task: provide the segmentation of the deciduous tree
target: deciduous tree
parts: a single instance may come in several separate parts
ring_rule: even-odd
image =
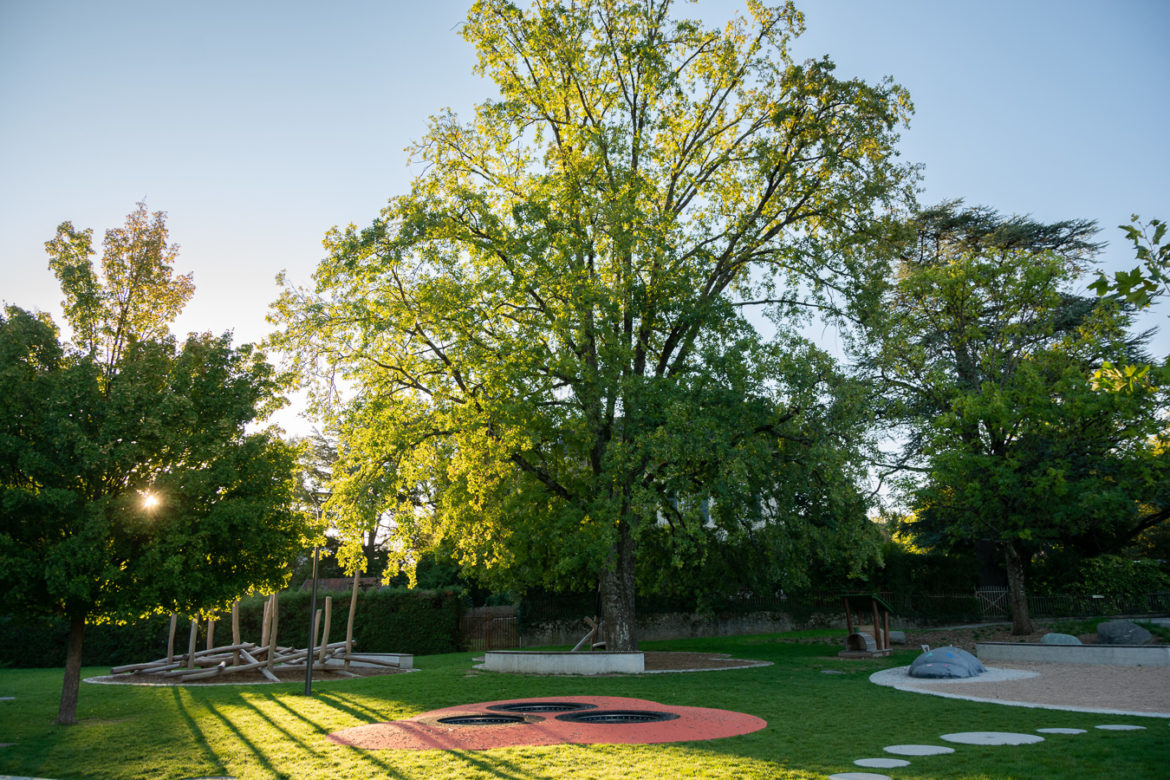
[[[842,414],[822,356],[800,341],[768,340],[744,317],[747,308],[767,306],[784,327],[806,306],[841,304],[866,290],[876,268],[837,250],[869,235],[912,178],[893,158],[897,129],[909,113],[908,95],[897,85],[836,78],[830,60],[793,62],[787,47],[803,23],[793,6],[749,2],[750,17],[717,29],[670,17],[670,2],[601,0],[572,3],[539,0],[525,10],[503,0],[483,0],[474,4],[462,32],[479,53],[479,72],[493,79],[500,97],[481,105],[470,123],[442,113],[414,152],[426,166],[408,194],[395,198],[370,227],[333,231],[312,292],[289,288],[276,305],[277,344],[295,354],[301,371],[327,378],[340,369],[352,384],[362,411],[342,434],[399,487],[385,496],[423,494],[427,500],[401,505],[396,516],[403,534],[425,524],[431,534],[452,539],[466,566],[557,585],[587,577],[599,578],[610,648],[634,648],[635,562],[639,535],[664,523],[680,532],[704,526],[708,507],[746,523],[759,514],[761,480],[793,451],[826,435],[815,419]],[[798,512],[778,522],[802,523]]]
[[[905,426],[910,460],[916,459],[924,474],[909,490],[918,518],[912,529],[936,546],[975,541],[993,542],[1004,558],[1014,633],[1030,633],[1024,574],[1029,557],[1044,544],[1080,544],[1096,553],[1112,551],[1160,518],[1149,506],[1167,482],[1164,423],[1158,417],[1166,402],[1164,389],[1145,381],[1119,393],[1100,386],[1094,377],[1103,360],[1127,361],[1139,354],[1127,329],[1130,320],[1114,301],[1099,302],[1076,297],[1068,292],[1095,250],[1093,223],[1073,221],[1047,225],[948,204],[920,215],[901,259],[898,278],[887,294],[882,329],[873,331],[865,362],[877,371],[887,389],[891,415]]]
[[[165,611],[193,614],[223,606],[253,588],[277,588],[287,578],[286,566],[303,543],[303,519],[292,510],[294,451],[270,432],[248,433],[244,428],[277,401],[275,372],[251,346],[232,348],[229,336],[191,335],[181,344],[166,334],[166,319],[179,311],[173,300],[189,294],[189,277],[166,290],[169,271],[154,267],[164,256],[155,251],[165,233],[161,213],[153,223],[142,222],[142,207],[106,249],[128,262],[107,258],[105,285],[89,264],[82,234],[64,225],[48,248],[67,295],[66,314],[74,329],[74,344],[62,344],[49,318],[10,307],[0,319],[0,583],[9,607],[23,613],[56,615],[70,621],[69,641],[58,723],[75,723],[82,645],[87,622],[129,620]]]

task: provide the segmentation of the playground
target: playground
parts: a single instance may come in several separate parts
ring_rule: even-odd
[[[694,672],[580,677],[501,674],[477,669],[475,652],[415,657],[416,672],[323,681],[308,698],[298,682],[251,685],[86,685],[76,728],[53,726],[60,670],[0,670],[0,715],[0,774],[45,778],[344,777],[597,777],[813,778],[866,776],[953,778],[957,777],[1164,778],[1170,755],[1170,717],[1011,706],[930,695],[873,684],[871,675],[908,664],[920,651],[896,646],[889,658],[839,659],[845,631],[820,631],[644,643],[651,655],[670,652],[679,663],[707,663],[718,655],[770,665]],[[640,701],[626,710],[660,710],[680,717],[699,710],[722,711],[767,725],[712,739],[692,732],[681,735],[685,741],[569,740],[554,744],[515,740],[526,728],[536,734],[561,713],[520,713],[521,722],[452,727],[504,732],[511,747],[441,749],[370,749],[342,743],[337,737],[379,724],[436,719],[448,712],[483,714],[492,703],[534,700],[605,703],[606,698]],[[1105,703],[1121,689],[1091,690],[1096,668],[1086,668],[1072,684]],[[933,754],[903,755],[886,749],[939,747]],[[974,734],[1013,735],[1007,745]],[[573,729],[621,730],[605,723]],[[104,675],[109,669],[86,669],[85,677]]]

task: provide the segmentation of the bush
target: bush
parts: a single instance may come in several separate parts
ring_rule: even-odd
[[[426,591],[384,588],[359,593],[354,632],[356,650],[364,652],[399,652],[420,655],[451,652],[459,650],[459,617],[462,609],[460,595],[454,591]],[[165,656],[170,617],[159,616],[125,625],[87,625],[83,651],[83,665],[112,666],[152,660]],[[28,668],[63,666],[68,628],[66,620],[23,621],[10,617],[0,617],[0,666]],[[311,594],[306,591],[284,591],[279,596],[278,643],[283,646],[306,647],[308,639]],[[260,642],[265,597],[242,599],[239,610],[241,638],[245,641]],[[344,640],[351,593],[322,593],[318,594],[318,609],[324,609],[325,596],[333,596],[331,642]],[[231,643],[230,613],[223,615],[216,624],[214,640],[218,646]],[[186,652],[189,639],[189,623],[181,620],[176,631],[175,652]],[[197,634],[197,648],[206,647],[206,623],[202,623]]]

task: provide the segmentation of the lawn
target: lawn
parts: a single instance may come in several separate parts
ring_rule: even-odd
[[[866,679],[875,669],[907,664],[917,653],[908,649],[881,661],[842,661],[834,656],[840,644],[791,643],[787,634],[644,643],[644,649],[714,651],[774,662],[771,667],[716,672],[596,678],[547,678],[474,672],[471,653],[421,657],[416,673],[316,684],[314,698],[303,697],[303,685],[164,688],[82,685],[78,727],[54,726],[61,670],[0,670],[0,696],[16,697],[0,703],[0,742],[15,744],[0,748],[0,774],[56,778],[187,778],[207,776],[317,778],[619,778],[700,777],[723,778],[821,778],[836,772],[882,772],[897,778],[1166,778],[1170,772],[1170,725],[1165,719],[1094,715],[957,701],[875,687]],[[764,730],[728,739],[660,745],[566,746],[468,751],[366,751],[335,745],[325,735],[346,727],[407,717],[436,708],[495,699],[571,695],[629,696],[670,704],[722,708],[754,714],[769,722]],[[1076,727],[1090,730],[1075,736],[1054,735],[1035,745],[995,747],[957,746],[954,754],[914,758],[907,768],[869,771],[852,765],[852,759],[883,756],[882,746],[898,743],[939,743],[941,733],[976,730],[1030,732],[1043,727]],[[1130,723],[1148,727],[1142,731],[1108,732],[1092,728],[1101,723]],[[87,669],[86,676],[106,673],[106,669]]]

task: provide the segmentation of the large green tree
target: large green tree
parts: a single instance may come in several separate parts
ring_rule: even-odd
[[[402,532],[426,524],[433,536],[452,539],[465,565],[555,584],[584,577],[598,578],[611,648],[634,648],[635,563],[639,536],[652,528],[703,526],[712,508],[749,525],[760,513],[760,481],[792,450],[825,433],[813,420],[840,414],[830,375],[817,370],[821,357],[805,343],[765,338],[744,314],[765,305],[785,327],[804,307],[840,304],[867,289],[873,267],[837,250],[869,234],[912,177],[893,158],[898,129],[910,110],[906,93],[895,84],[838,79],[829,59],[795,63],[787,50],[803,21],[791,4],[748,3],[749,15],[716,30],[673,16],[663,0],[510,3],[486,0],[474,4],[462,30],[499,92],[467,122],[440,114],[414,152],[425,168],[408,194],[395,198],[369,228],[332,231],[313,292],[289,289],[276,305],[277,344],[295,354],[301,371],[328,379],[341,370],[357,398],[340,419],[343,439],[398,485],[383,496],[425,495],[398,508]],[[798,512],[775,522],[800,524]]]
[[[1030,556],[1047,545],[1074,545],[1090,555],[1114,550],[1165,516],[1150,507],[1170,480],[1162,450],[1166,431],[1158,413],[1165,408],[1165,390],[1146,380],[1118,393],[1100,385],[1096,373],[1104,360],[1124,364],[1138,356],[1128,317],[1115,302],[1083,299],[1069,292],[1097,248],[1093,223],[1074,221],[1046,225],[1024,218],[1004,218],[994,212],[949,204],[923,213],[914,221],[900,258],[898,278],[888,291],[880,325],[859,348],[885,385],[890,417],[903,425],[908,459],[923,471],[908,492],[918,520],[911,528],[922,543],[938,546],[977,542],[994,544],[1006,570],[1014,632],[1030,633],[1024,573]]]
[[[12,307],[0,319],[0,587],[15,613],[63,617],[71,625],[58,723],[75,723],[82,645],[87,622],[129,620],[165,611],[189,614],[224,606],[253,587],[274,588],[283,584],[287,565],[303,543],[303,519],[292,510],[295,452],[270,432],[247,433],[244,428],[277,400],[274,370],[249,346],[233,348],[229,336],[191,335],[182,344],[166,334],[165,318],[176,314],[190,289],[190,278],[167,281],[170,269],[158,267],[163,256],[153,250],[166,244],[163,214],[144,225],[141,207],[121,230],[107,234],[106,285],[90,266],[86,236],[65,223],[47,246],[66,295],[66,316],[74,330],[73,344],[63,344],[49,319]],[[119,257],[131,258],[132,270],[121,276]]]

